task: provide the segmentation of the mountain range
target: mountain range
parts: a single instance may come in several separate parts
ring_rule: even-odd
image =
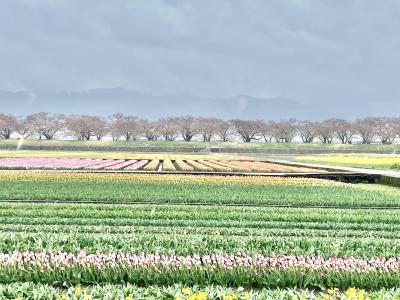
[[[71,114],[89,114],[105,116],[118,112],[143,118],[156,119],[160,117],[185,115],[218,117],[228,119],[236,118],[274,120],[285,118],[318,119],[330,116],[323,109],[314,106],[310,107],[295,100],[282,97],[260,98],[247,95],[241,95],[230,97],[211,98],[180,94],[172,95],[155,95],[124,88],[101,88],[70,92],[66,91],[47,90],[15,91],[0,90],[0,112],[21,115],[44,111],[49,112]]]

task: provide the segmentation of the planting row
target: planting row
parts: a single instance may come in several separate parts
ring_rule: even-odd
[[[249,235],[254,236],[261,234],[267,237],[304,237],[309,236],[310,238],[329,237],[347,238],[351,237],[358,238],[374,238],[397,239],[400,237],[398,231],[347,229],[343,228],[323,229],[308,228],[305,226],[301,228],[296,228],[294,224],[285,224],[284,228],[277,227],[282,224],[268,228],[262,228],[240,227],[242,228],[208,226],[195,228],[182,226],[175,229],[171,229],[172,221],[168,227],[157,224],[158,226],[145,225],[129,226],[107,225],[81,225],[78,227],[73,224],[59,224],[37,225],[34,221],[34,224],[2,224],[0,229],[4,232],[26,232],[35,233],[40,232],[53,233],[57,232],[96,233],[109,233],[114,235],[119,234],[148,234],[181,235],[198,235],[205,234],[209,236],[231,236],[244,237]]]
[[[224,228],[228,227],[243,228],[280,228],[284,229],[295,228],[299,228],[321,230],[353,230],[386,231],[396,232],[400,230],[400,225],[396,224],[387,224],[378,222],[370,223],[334,222],[326,222],[276,221],[263,220],[255,221],[251,221],[209,220],[195,219],[183,220],[161,220],[156,219],[150,220],[140,217],[132,219],[128,218],[122,219],[109,218],[97,219],[90,217],[77,217],[79,218],[69,217],[65,218],[59,217],[40,217],[33,216],[29,217],[0,217],[1,224],[7,224],[46,225],[77,225],[81,226],[88,225],[94,226],[98,225],[119,226],[147,226],[170,227],[203,227]]]
[[[97,227],[97,232],[86,231],[88,232],[74,231],[72,227],[66,228],[55,227],[54,232],[42,231],[40,226],[37,233],[26,231],[14,232],[11,227],[7,232],[1,233],[0,250],[6,253],[10,253],[17,249],[21,251],[61,250],[76,253],[80,249],[84,249],[90,253],[98,251],[119,251],[136,253],[158,251],[165,254],[175,253],[179,255],[194,254],[207,254],[213,251],[220,251],[226,253],[232,253],[243,251],[250,254],[257,253],[268,255],[276,254],[281,255],[307,255],[312,256],[319,255],[324,257],[337,256],[351,256],[367,258],[375,256],[384,257],[400,256],[400,246],[399,235],[390,239],[380,237],[380,233],[369,237],[362,236],[368,232],[357,232],[360,236],[354,235],[351,231],[343,232],[343,236],[335,236],[333,231],[325,233],[325,237],[313,236],[313,232],[308,230],[297,230],[298,236],[292,236],[284,230],[279,230],[273,235],[258,236],[264,232],[262,230],[246,236],[236,235],[232,232],[228,234],[210,234],[206,231],[196,234],[188,232],[169,233],[157,233],[155,227],[148,230],[139,229],[137,233],[114,233],[103,227]]]
[[[371,289],[396,287],[400,279],[400,257],[383,258],[373,257],[368,259],[349,257],[342,258],[338,257],[325,258],[317,256],[266,256],[259,254],[248,255],[244,253],[230,254],[224,254],[216,253],[204,255],[166,255],[155,253],[129,253],[115,252],[103,253],[99,252],[88,254],[83,250],[78,253],[44,251],[38,252],[26,252],[0,253],[0,283],[11,283],[17,281],[53,284],[57,282],[64,282],[68,284],[121,283],[152,285],[169,285],[183,283],[193,285],[214,285],[256,287],[286,287],[317,288],[322,289],[333,286],[343,289],[354,287]]]
[[[400,219],[396,210],[384,209],[358,209],[354,210],[342,209],[309,208],[305,210],[301,208],[257,207],[248,207],[224,206],[217,209],[213,206],[157,205],[140,204],[119,206],[102,204],[97,205],[89,204],[63,204],[41,203],[36,204],[24,203],[0,203],[0,221],[13,218],[28,219],[37,218],[67,220],[87,219],[93,222],[103,221],[107,223],[123,224],[125,222],[137,222],[134,220],[159,221],[157,222],[180,221],[185,222],[196,221],[219,222],[224,223],[225,221],[246,223],[256,225],[265,222],[291,222],[313,224],[332,224],[336,223],[340,225],[353,224],[360,227],[369,228],[376,226],[396,229],[400,224]]]
[[[377,206],[400,207],[400,189],[381,185],[355,184],[348,184],[325,180],[298,178],[252,177],[197,176],[146,174],[131,174],[67,173],[3,171],[0,174],[0,200],[47,200],[70,201],[98,201],[168,203],[237,204],[256,205],[287,205],[312,206],[316,205],[333,206]]]
[[[304,254],[329,256],[334,255],[356,255],[361,257],[380,256],[395,256],[399,254],[400,226],[396,211],[390,210],[313,209],[285,208],[220,207],[216,210],[213,206],[147,205],[58,204],[4,204],[0,204],[0,231],[3,232],[0,244],[0,251],[7,252],[17,249],[25,250],[56,249],[71,251],[84,248],[93,251],[120,250],[137,252],[141,251],[150,252],[156,249],[165,253],[206,253],[215,249],[227,252],[246,250],[246,252],[259,252],[263,254],[280,253]]]
[[[322,172],[324,171],[314,169],[288,166],[272,163],[253,161],[230,161],[208,160],[173,160],[168,159],[160,160],[156,159],[150,160],[145,159],[139,160],[110,159],[70,158],[47,158],[34,157],[30,158],[0,158],[0,169],[35,169],[74,170],[120,170],[133,171],[137,170],[150,171],[180,171],[227,172],[294,172],[298,173],[305,172]]]
[[[277,289],[273,290],[269,289],[254,290],[241,288],[229,288],[220,286],[190,287],[182,285],[176,285],[164,287],[153,286],[144,288],[129,284],[125,285],[97,285],[89,287],[83,287],[79,285],[66,288],[57,288],[48,285],[28,283],[4,284],[0,285],[0,295],[1,299],[12,300],[18,299],[35,300],[40,300],[44,299],[49,300],[84,300],[101,299],[112,300],[117,299],[134,300],[157,300],[164,299],[187,300],[261,300],[304,299],[327,300],[359,300],[370,299],[385,300],[398,299],[400,296],[400,289],[371,291],[367,291],[363,289],[349,288],[343,291],[336,288],[331,288],[321,291],[316,291],[301,289]]]

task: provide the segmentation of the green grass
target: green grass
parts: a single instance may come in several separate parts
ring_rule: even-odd
[[[250,143],[246,143],[239,141],[222,142],[218,141],[207,142],[197,141],[186,142],[184,141],[142,141],[101,141],[53,140],[32,140],[28,139],[23,141],[23,145],[43,146],[62,147],[66,146],[87,147],[95,146],[98,147],[124,147],[128,146],[133,147],[175,147],[180,148],[184,147],[189,148],[202,148],[207,149],[211,147],[234,148],[255,148],[278,149],[301,149],[305,150],[310,149],[319,150],[317,149],[330,150],[349,150],[362,151],[364,150],[369,152],[380,151],[400,151],[400,144],[387,145],[375,144],[365,145],[367,144],[331,144],[313,143],[309,144],[299,143],[266,143],[262,141],[254,141]],[[0,140],[0,145],[17,147],[19,140]]]

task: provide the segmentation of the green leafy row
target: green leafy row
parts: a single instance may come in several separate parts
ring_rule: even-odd
[[[271,267],[270,272],[256,266],[250,268],[240,267],[228,268],[224,266],[206,267],[202,268],[197,266],[186,268],[166,268],[159,264],[140,267],[120,265],[109,267],[105,266],[97,267],[93,264],[83,267],[76,264],[71,267],[63,267],[43,269],[27,263],[26,267],[6,266],[0,268],[0,283],[29,282],[57,285],[64,282],[73,285],[79,284],[88,285],[107,283],[115,284],[122,283],[128,283],[143,286],[157,285],[162,286],[177,284],[198,285],[202,286],[214,285],[255,288],[295,288],[325,289],[333,286],[343,289],[354,287],[372,290],[397,287],[400,280],[400,272],[374,271],[363,272],[358,270],[351,272],[342,270],[338,271],[326,270],[322,268],[289,267],[285,269]]]
[[[293,228],[304,229],[327,230],[341,229],[350,230],[387,231],[395,232],[400,230],[400,225],[395,224],[369,223],[364,224],[354,223],[350,223],[328,222],[324,223],[318,222],[296,222],[274,221],[246,221],[212,220],[157,220],[135,219],[118,219],[110,218],[96,219],[86,218],[34,217],[0,217],[0,224],[19,224],[35,226],[38,225],[72,225],[77,226],[86,225],[99,226],[103,225],[114,226],[142,226],[165,227],[203,227],[224,228],[228,227],[241,228],[269,228],[288,229]]]
[[[370,188],[363,185],[345,185],[341,186],[333,185],[320,186],[316,185],[304,185],[246,184],[234,183],[230,185],[214,183],[203,184],[191,183],[180,184],[175,181],[169,180],[153,182],[147,181],[123,182],[110,180],[106,181],[73,181],[69,182],[59,181],[18,181],[20,180],[8,180],[0,181],[0,200],[51,200],[74,201],[120,201],[162,203],[189,203],[222,204],[295,205],[303,205],[374,206],[381,206],[400,207],[400,191],[394,190],[388,187]]]
[[[399,289],[372,291],[349,289],[345,291],[339,291],[335,289],[331,289],[323,291],[316,291],[300,289],[270,289],[252,290],[241,288],[230,288],[218,286],[207,286],[203,287],[195,286],[189,287],[182,285],[176,285],[164,287],[153,286],[144,288],[129,284],[125,285],[95,285],[90,287],[74,286],[63,288],[43,284],[21,283],[13,283],[15,284],[0,285],[0,295],[1,299],[10,300],[18,299],[35,300],[66,300],[70,299],[81,300],[90,300],[94,299],[105,300],[125,299],[128,300],[158,300],[163,299],[167,300],[171,299],[182,300],[194,299],[209,300],[263,300],[267,299],[272,300],[313,299],[319,300],[328,299],[349,299],[353,294],[355,299],[372,299],[381,300],[398,299],[400,293]]]
[[[247,253],[258,253],[266,255],[270,255],[274,253],[278,255],[303,255],[328,257],[335,256],[344,257],[348,256],[363,257],[393,257],[400,256],[400,239],[364,238],[345,238],[327,237],[295,237],[239,236],[200,235],[186,234],[166,234],[148,233],[142,234],[78,233],[74,232],[68,233],[19,233],[9,232],[0,234],[0,251],[10,253],[15,250],[24,251],[40,251],[44,249],[59,251],[76,252],[83,248],[88,252],[93,253],[97,251],[107,252],[112,251],[119,251],[131,253],[154,252],[183,255],[192,254],[204,254],[214,252],[235,253],[243,251]]]
[[[214,221],[218,220],[241,221],[256,221],[313,222],[331,222],[365,224],[365,223],[400,224],[399,212],[391,209],[345,209],[307,208],[307,210],[300,208],[251,207],[221,206],[216,209],[215,206],[208,206],[162,205],[151,205],[147,204],[143,205],[138,204],[121,206],[100,204],[95,205],[89,204],[53,204],[39,203],[33,204],[25,203],[11,204],[0,203],[0,217],[48,217],[68,219],[86,218],[97,219],[135,219],[158,220],[201,220]]]

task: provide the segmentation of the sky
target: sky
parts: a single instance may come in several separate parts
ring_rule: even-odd
[[[0,0],[0,90],[11,92],[24,91],[33,95],[24,102],[28,108],[24,112],[35,109],[36,91],[62,91],[68,93],[97,89],[125,89],[162,98],[172,107],[185,100],[188,107],[196,104],[197,99],[209,99],[208,110],[213,111],[213,101],[243,95],[264,99],[290,99],[314,111],[314,115],[322,111],[333,116],[357,117],[367,114],[394,115],[400,110],[400,1],[396,0],[232,0],[172,1],[138,0]],[[56,108],[60,111],[71,109],[65,97],[37,100],[38,106]],[[100,99],[98,105],[111,111],[115,103],[111,100]],[[0,104],[6,104],[8,97],[0,97]],[[139,99],[132,99],[136,106],[140,105]]]

